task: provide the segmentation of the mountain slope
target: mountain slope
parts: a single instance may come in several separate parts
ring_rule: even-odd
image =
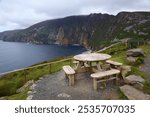
[[[11,31],[4,32],[0,33],[0,39],[6,41],[15,41],[32,43],[41,44],[46,44],[57,43],[62,45],[75,44],[79,44],[84,46],[90,48],[100,47],[101,46],[103,42],[112,40],[130,37],[131,38],[142,39],[140,38],[146,39],[150,37],[150,12],[121,12],[115,16],[106,14],[93,14],[82,16],[72,16],[64,18],[59,19],[49,20],[41,22],[23,30]]]

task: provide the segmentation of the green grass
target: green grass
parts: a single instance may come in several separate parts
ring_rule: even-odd
[[[144,85],[143,89],[145,93],[150,94],[150,82],[145,82]]]
[[[143,45],[145,46],[141,46],[139,47],[143,49],[145,54],[148,55],[150,55],[150,45]]]
[[[27,96],[27,92],[29,91],[29,87],[28,87],[23,91],[21,92],[10,96],[6,96],[5,99],[8,100],[26,100]]]
[[[45,66],[34,68],[26,70],[26,78],[23,71],[16,72],[5,75],[0,78],[0,97],[3,96],[8,96],[13,95],[12,98],[13,99],[18,99],[17,97],[21,97],[19,99],[24,99],[25,95],[26,97],[25,93],[16,94],[16,90],[24,85],[27,81],[32,80],[36,81],[37,80],[42,76],[48,74],[56,72],[62,69],[62,66],[65,65],[70,64],[70,61],[66,61],[57,63],[51,65],[51,67],[47,65]],[[65,59],[69,58],[71,57],[64,57],[66,58],[62,57],[64,58],[58,58],[53,60],[47,61],[46,61],[43,63],[52,62]],[[37,63],[36,65],[38,65]],[[34,64],[33,66],[35,66]]]

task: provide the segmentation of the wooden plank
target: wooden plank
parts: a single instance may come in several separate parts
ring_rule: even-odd
[[[96,78],[103,78],[104,77],[113,75],[121,73],[120,72],[120,71],[116,69],[112,69],[110,70],[99,72],[92,74],[91,73],[91,77]]]
[[[73,68],[72,68],[68,65],[64,66],[63,65],[63,69],[66,73],[67,74],[71,74],[69,75],[74,74],[75,74],[75,72]]]
[[[109,60],[108,60],[105,62],[113,65],[118,66],[124,65],[123,64],[115,61]]]

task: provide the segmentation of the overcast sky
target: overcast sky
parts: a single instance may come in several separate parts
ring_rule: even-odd
[[[38,22],[50,19],[58,18],[73,15],[87,14],[94,13],[105,13],[112,14],[116,15],[118,12],[123,11],[150,11],[150,0],[0,0],[0,32],[2,31],[16,29],[25,28],[30,26]]]

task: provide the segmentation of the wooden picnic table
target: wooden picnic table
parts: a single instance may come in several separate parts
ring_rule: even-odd
[[[81,54],[74,56],[74,59],[78,61],[79,61],[79,62],[76,68],[77,71],[81,71],[81,67],[82,68],[87,66],[85,66],[86,64],[90,66],[88,67],[92,67],[91,63],[94,62],[96,62],[96,66],[98,71],[101,71],[101,67],[99,62],[102,61],[102,62],[107,60],[111,58],[111,56],[107,54],[97,53],[88,53],[86,54]]]

